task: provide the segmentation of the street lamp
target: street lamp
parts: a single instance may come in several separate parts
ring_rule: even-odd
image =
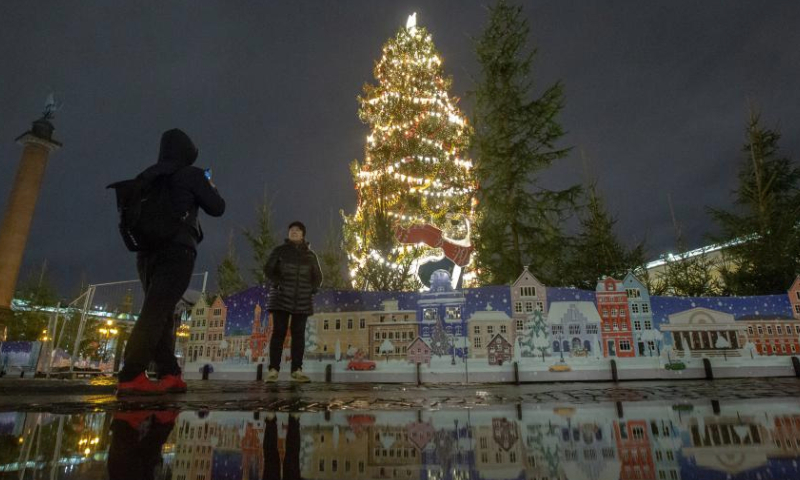
[[[114,324],[113,320],[107,320],[105,326],[101,328],[97,331],[105,337],[102,360],[106,361],[108,357],[108,349],[110,341],[111,336],[114,336],[118,334],[118,329],[114,328]]]

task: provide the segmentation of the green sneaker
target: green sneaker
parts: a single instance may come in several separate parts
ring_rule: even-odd
[[[279,375],[279,371],[274,369],[269,369],[268,373],[266,376],[265,381],[271,383],[277,382],[278,380]]]
[[[310,382],[310,378],[303,373],[302,370],[297,370],[291,373],[291,380],[296,382],[307,383],[305,382]]]

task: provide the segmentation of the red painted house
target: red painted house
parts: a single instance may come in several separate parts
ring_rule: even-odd
[[[796,355],[800,350],[800,320],[793,317],[769,316],[753,316],[741,316],[736,321],[746,323],[748,340],[755,345],[756,349],[760,355]]]
[[[513,357],[513,352],[512,345],[500,334],[496,334],[487,346],[489,365],[503,365],[503,363],[511,361]]]
[[[795,318],[800,319],[800,276],[798,276],[789,290],[788,294],[792,307],[792,311]]]
[[[656,479],[655,466],[648,431],[648,423],[644,420],[632,420],[628,421],[614,421],[617,449],[621,466],[619,478],[623,480],[631,480]]]
[[[596,292],[597,307],[601,318],[601,334],[604,356],[609,357],[635,357],[634,343],[627,294],[622,281],[609,277],[604,277],[597,283]]]

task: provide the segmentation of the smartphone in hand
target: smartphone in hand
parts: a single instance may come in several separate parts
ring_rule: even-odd
[[[209,180],[211,180],[212,176],[212,170],[209,168],[208,168],[204,170],[205,177]]]

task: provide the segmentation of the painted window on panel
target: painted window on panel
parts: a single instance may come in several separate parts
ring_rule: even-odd
[[[535,287],[531,286],[524,286],[520,288],[520,295],[524,297],[532,297],[536,296],[536,291]]]

